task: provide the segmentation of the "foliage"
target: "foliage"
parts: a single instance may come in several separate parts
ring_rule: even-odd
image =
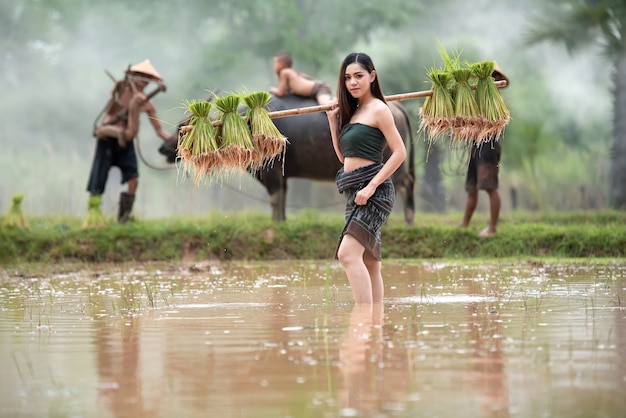
[[[275,0],[271,2],[260,2],[245,0],[222,2],[217,10],[231,28],[232,42],[256,51],[262,56],[271,57],[278,49],[286,49],[294,52],[297,58],[304,63],[306,67],[316,72],[324,68],[336,68],[338,63],[327,60],[340,52],[344,52],[360,39],[369,39],[379,29],[390,27],[397,27],[407,23],[419,10],[415,3],[398,0],[360,2],[357,8],[353,2],[326,0]],[[261,30],[261,36],[250,36],[251,30]]]
[[[344,221],[341,215],[327,216],[307,210],[302,216],[285,223],[274,223],[264,215],[249,213],[226,217],[217,213],[204,218],[166,219],[109,226],[105,228],[83,230],[79,219],[67,219],[60,225],[57,219],[41,219],[34,222],[31,230],[9,229],[0,231],[0,263],[85,261],[86,262],[165,261],[220,259],[229,260],[331,259]],[[535,257],[626,257],[626,236],[622,233],[626,217],[623,212],[601,211],[560,214],[516,214],[503,221],[496,235],[487,239],[478,237],[475,229],[460,228],[441,215],[422,217],[417,225],[409,228],[402,225],[401,220],[393,219],[383,228],[383,256],[390,258]]]
[[[603,55],[613,71],[613,97],[614,101],[613,140],[611,159],[610,192],[610,203],[612,208],[626,208],[626,134],[625,130],[626,102],[623,98],[626,87],[623,80],[626,76],[626,62],[624,58],[626,50],[626,3],[622,0],[561,0],[548,6],[546,10],[542,10],[528,30],[527,43],[534,44],[547,41],[563,43],[571,55],[580,48],[590,45],[599,46]]]
[[[513,84],[502,93],[511,110],[512,120],[503,138],[503,182],[512,177],[525,179],[537,155],[548,156],[555,144],[568,160],[575,158],[597,162],[593,169],[605,166],[610,132],[606,64],[589,58],[583,69],[565,67],[570,63],[562,59],[563,69],[570,73],[592,74],[588,85],[575,86],[580,90],[594,93],[579,103],[573,103],[563,73],[550,72],[549,64],[555,61],[554,49],[523,46],[516,28],[541,4],[561,14],[564,2],[502,0],[502,2],[446,0],[430,3],[405,0],[338,1],[322,0],[224,1],[210,0],[152,0],[122,1],[25,0],[0,3],[0,87],[3,93],[0,109],[5,121],[0,137],[4,147],[0,160],[0,175],[9,178],[20,172],[16,180],[5,184],[0,195],[0,208],[8,208],[12,193],[28,191],[29,213],[84,215],[85,185],[94,145],[90,126],[107,99],[112,84],[102,69],[106,69],[119,79],[127,65],[149,57],[168,82],[167,94],[159,94],[154,101],[165,129],[171,132],[185,111],[179,107],[182,99],[206,99],[209,90],[265,89],[275,82],[270,59],[277,50],[288,49],[294,53],[295,67],[334,84],[340,59],[351,50],[371,51],[387,94],[428,89],[426,69],[433,64],[438,36],[449,47],[463,50],[463,57],[473,61],[493,59],[506,71]],[[140,165],[141,185],[136,210],[147,208],[148,216],[163,216],[181,207],[181,186],[174,171],[155,173]],[[202,213],[231,201],[239,202],[237,195],[203,188],[191,197],[186,194],[184,213]],[[163,161],[157,150],[161,142],[148,127],[140,130],[140,144],[149,161]],[[289,189],[300,207],[316,207],[307,187]],[[418,127],[419,100],[404,103],[411,113],[413,127]],[[241,193],[259,195],[260,205],[268,205],[265,194],[247,183]],[[561,198],[552,190],[537,198],[546,206]],[[435,176],[418,173],[418,187],[432,186]],[[105,214],[115,186],[110,179],[102,202]],[[533,171],[543,184],[555,184],[539,167]],[[585,184],[607,195],[605,183]],[[621,2],[598,1],[617,10]],[[531,138],[532,125],[540,131],[540,138]],[[558,191],[579,187],[573,181]],[[424,167],[426,157],[418,159],[420,169]],[[571,114],[573,106],[582,114]],[[462,182],[457,176],[448,181]],[[235,204],[230,210],[241,210]]]
[[[605,56],[610,59],[617,53],[624,50],[624,23],[626,16],[626,4],[621,0],[558,0],[544,4],[543,10],[536,12],[533,18],[534,23],[530,28],[526,36],[528,44],[534,44],[545,41],[562,41],[569,52],[573,53],[586,46],[596,44],[601,47]]]

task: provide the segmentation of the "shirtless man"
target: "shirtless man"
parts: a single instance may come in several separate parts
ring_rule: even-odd
[[[467,199],[465,211],[460,226],[465,227],[469,226],[473,214],[477,206],[479,190],[485,190],[489,198],[489,225],[479,232],[479,237],[488,237],[496,233],[501,205],[501,201],[498,189],[498,184],[499,164],[501,157],[501,147],[499,141],[495,138],[482,144],[478,147],[472,147],[469,160],[465,187],[467,194]],[[492,75],[495,81],[505,80],[508,83],[504,86],[509,87],[509,79],[497,65]]]
[[[128,183],[128,192],[121,192],[119,205],[118,222],[123,223],[129,221],[138,183],[138,165],[133,140],[137,135],[139,128],[139,117],[140,113],[146,113],[154,130],[161,139],[166,140],[171,136],[162,128],[154,104],[144,95],[144,90],[150,82],[156,82],[160,91],[166,91],[166,86],[160,75],[147,59],[129,68],[124,80],[116,82],[103,112],[104,116],[99,126],[95,128],[94,135],[98,139],[87,190],[93,196],[103,194],[110,169],[113,165],[119,167],[122,173],[122,184]]]
[[[290,93],[301,96],[314,98],[320,106],[326,104],[332,99],[331,89],[326,82],[316,80],[305,74],[297,71],[292,68],[292,58],[290,52],[280,52],[273,57],[274,65],[274,69],[278,78],[278,87],[271,87],[269,91],[276,96],[280,97]]]

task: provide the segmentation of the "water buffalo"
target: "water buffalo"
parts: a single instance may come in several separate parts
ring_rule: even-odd
[[[285,154],[284,163],[278,158],[272,166],[253,174],[257,180],[263,184],[269,195],[273,220],[286,221],[286,204],[287,180],[292,177],[320,181],[335,181],[335,176],[341,165],[334,152],[326,113],[318,112],[274,119],[275,125],[289,141]],[[412,226],[414,218],[414,195],[415,173],[412,127],[406,109],[397,102],[390,102],[395,121],[400,133],[404,139],[407,149],[407,162],[394,173],[392,178],[398,196],[404,204],[405,223]],[[314,100],[292,95],[288,95],[281,97],[272,97],[267,110],[272,111],[314,106],[318,105]],[[170,140],[170,148],[165,145],[159,150],[168,157],[168,161],[173,162],[177,151],[172,149]]]

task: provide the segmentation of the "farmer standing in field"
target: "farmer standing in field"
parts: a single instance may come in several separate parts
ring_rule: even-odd
[[[485,190],[489,197],[489,208],[490,218],[489,225],[480,232],[479,236],[483,237],[490,236],[496,233],[498,220],[501,207],[501,200],[498,190],[499,176],[499,164],[501,156],[501,146],[497,138],[493,138],[489,141],[483,142],[480,146],[471,148],[466,178],[465,188],[467,193],[467,201],[463,219],[460,226],[467,227],[470,223],[473,214],[477,206],[479,190]],[[497,81],[505,80],[507,82],[504,87],[509,87],[509,79],[501,70],[497,65],[491,76]]]
[[[157,116],[156,110],[150,98],[160,91],[166,91],[166,85],[161,76],[152,65],[148,59],[129,67],[123,80],[116,82],[111,92],[110,97],[101,115],[104,115],[101,122],[94,130],[94,135],[97,139],[95,152],[88,184],[87,190],[92,196],[103,195],[111,166],[116,166],[120,168],[122,175],[122,184],[128,183],[128,190],[120,194],[118,217],[118,222],[123,223],[129,221],[138,184],[138,165],[133,140],[137,135],[139,128],[139,117],[140,113],[146,113],[154,130],[161,139],[167,140],[169,135],[163,128]],[[144,95],[144,90],[150,82],[155,82],[158,88],[148,96]]]

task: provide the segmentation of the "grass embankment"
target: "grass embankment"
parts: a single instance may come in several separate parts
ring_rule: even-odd
[[[267,214],[254,213],[214,214],[201,218],[173,218],[150,220],[140,220],[120,225],[111,220],[104,229],[82,229],[82,219],[70,218],[30,218],[28,230],[3,227],[0,231],[0,263],[7,264],[34,262],[105,262],[203,260],[209,259],[236,260],[331,259],[343,224],[342,215],[304,211],[283,223],[272,222]],[[526,213],[508,213],[502,215],[497,235],[480,239],[477,234],[487,223],[486,214],[476,214],[470,228],[458,228],[460,214],[436,215],[417,214],[414,227],[405,227],[399,214],[394,214],[383,230],[383,255],[387,258],[553,257],[568,258],[620,258],[626,256],[626,212],[602,211],[534,214]]]

